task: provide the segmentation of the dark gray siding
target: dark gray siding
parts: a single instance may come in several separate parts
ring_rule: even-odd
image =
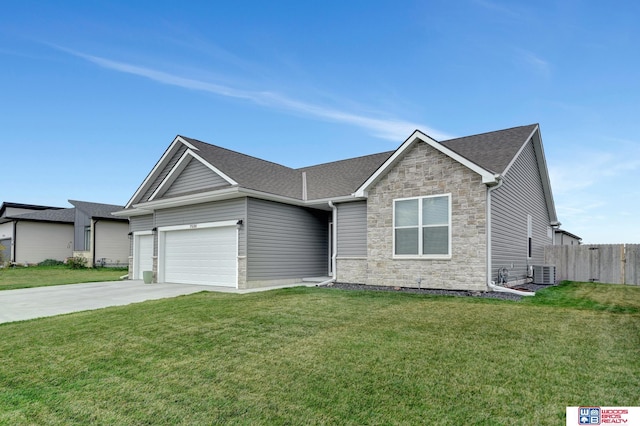
[[[194,224],[203,223],[245,219],[247,217],[246,202],[245,198],[236,199],[192,205],[166,209],[156,211],[155,218],[157,227]],[[239,231],[239,255],[244,256],[246,252],[245,226],[242,226]]]
[[[544,261],[544,246],[552,243],[552,239],[548,235],[550,221],[533,144],[529,142],[504,177],[504,181],[501,187],[493,191],[492,196],[491,224],[492,264],[491,278],[497,281],[498,269],[504,267],[509,270],[509,281],[525,278],[527,265],[542,265]],[[528,215],[531,215],[533,228],[532,237],[532,257],[528,260]]]
[[[247,202],[247,281],[253,281],[325,276],[328,272],[328,224],[331,212],[313,210],[289,205],[249,198]]]
[[[367,210],[366,201],[359,201],[350,203],[338,204],[337,208],[338,213],[337,230],[338,256],[347,257],[367,257]]]
[[[228,185],[228,182],[207,167],[198,160],[192,159],[178,177],[162,196],[172,196],[203,189],[223,186]]]
[[[145,231],[150,231],[154,226],[153,215],[147,215],[143,216],[132,216],[129,221],[130,225],[130,232]]]
[[[91,225],[91,218],[86,214],[76,208],[75,211],[74,234],[74,250],[79,251],[88,251],[92,249],[89,247],[85,247],[85,227]]]
[[[148,189],[136,202],[141,202],[148,201],[149,197],[154,193],[166,176],[167,176],[186,150],[187,148],[186,146],[181,144],[179,148],[169,161],[167,165],[153,182],[153,183]]]

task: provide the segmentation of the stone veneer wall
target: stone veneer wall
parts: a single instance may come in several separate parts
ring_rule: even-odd
[[[368,255],[366,275],[366,284],[390,286],[418,287],[417,279],[421,279],[420,287],[429,288],[486,291],[486,199],[487,187],[483,184],[479,175],[423,142],[419,142],[375,185],[369,190],[367,203],[368,245]],[[393,199],[451,193],[452,211],[452,256],[450,260],[410,259],[393,259]],[[341,282],[346,272],[339,269]]]
[[[336,260],[337,280],[338,282],[347,283],[355,283],[362,284],[367,283],[367,267],[368,263],[366,258],[357,259],[355,258],[342,258],[338,257]]]

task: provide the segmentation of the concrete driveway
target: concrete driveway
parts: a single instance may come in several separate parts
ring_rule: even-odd
[[[0,291],[0,323],[16,321],[102,308],[112,306],[117,306],[146,301],[174,297],[204,291],[220,291],[217,287],[197,285],[175,284],[145,284],[140,279],[130,281],[123,281],[88,283],[9,290]]]
[[[152,300],[175,297],[204,291],[223,292],[242,294],[271,290],[279,288],[302,286],[317,286],[316,281],[270,287],[249,289],[238,289],[205,285],[163,283],[159,284],[144,284],[142,280],[87,283],[9,290],[0,291],[0,323],[10,322],[103,308],[113,306],[118,306]]]

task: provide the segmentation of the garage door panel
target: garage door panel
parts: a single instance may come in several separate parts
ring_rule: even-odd
[[[164,281],[168,282],[200,284],[221,286],[236,287],[237,279],[237,231],[235,227],[211,227],[213,228],[177,230],[165,232],[164,241]]]

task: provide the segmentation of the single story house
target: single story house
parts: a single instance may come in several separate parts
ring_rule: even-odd
[[[582,238],[574,234],[562,229],[557,228],[555,231],[554,241],[554,245],[580,245],[582,242]]]
[[[113,212],[122,210],[124,206],[72,200],[68,202],[75,207],[74,228],[74,239],[73,256],[80,256],[86,258],[88,265],[99,266],[128,266],[129,248],[129,224],[126,218],[112,216]]]
[[[129,253],[128,220],[111,216],[110,212],[122,210],[123,206],[118,206],[77,201],[69,201],[76,207],[68,208],[38,206],[14,203],[3,203],[0,218],[0,242],[4,248],[2,261],[23,264],[36,264],[47,259],[52,259],[62,261],[75,255],[81,255],[88,259],[88,265],[126,265]]]
[[[532,265],[544,264],[544,246],[552,243],[557,219],[539,126],[534,124],[438,142],[417,129],[397,150],[295,169],[182,136],[176,137],[130,199],[124,210],[113,214],[130,219],[131,245],[130,278],[140,279],[144,270],[152,271],[156,282],[192,283],[239,288],[251,288],[299,282],[304,278],[326,276],[336,281],[376,285],[487,291],[498,278],[499,271],[507,268],[511,284],[526,280]]]
[[[3,229],[10,230],[10,244],[1,243],[5,247],[9,247],[2,259],[6,262],[25,264],[36,264],[47,259],[53,259],[62,261],[73,255],[74,208],[52,208],[35,210],[27,213],[13,213],[1,218]]]
[[[46,210],[62,209],[59,207],[46,206],[9,202],[3,202],[0,206],[0,264],[11,260],[14,226],[12,220],[5,218],[9,216]]]

